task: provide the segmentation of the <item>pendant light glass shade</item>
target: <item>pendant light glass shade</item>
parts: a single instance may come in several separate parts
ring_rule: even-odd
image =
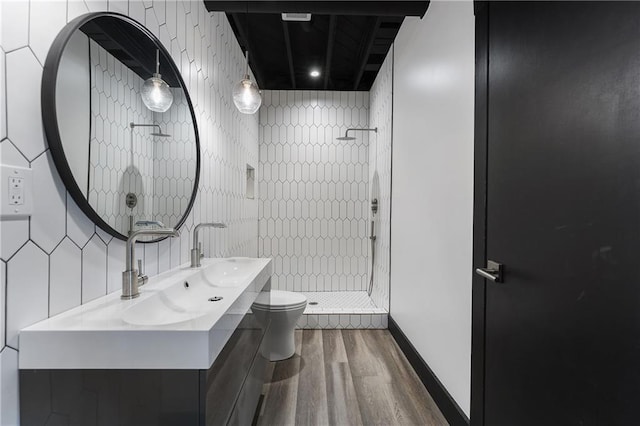
[[[145,81],[141,89],[141,94],[142,100],[146,107],[152,111],[157,112],[166,112],[171,107],[173,100],[173,95],[168,85],[161,77],[159,73],[159,50],[157,50],[156,59],[156,73],[150,78]]]
[[[241,81],[234,85],[232,93],[235,106],[242,114],[255,114],[261,105],[262,99],[258,88],[256,84],[252,82],[248,73],[248,52],[246,53],[247,59],[247,72]]]
[[[245,75],[245,77],[233,87],[233,100],[236,107],[242,114],[252,114],[256,113],[260,106],[262,101],[260,93],[256,84],[250,80],[249,75]]]

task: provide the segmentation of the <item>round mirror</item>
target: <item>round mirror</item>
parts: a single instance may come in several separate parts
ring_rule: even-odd
[[[80,208],[102,229],[123,241],[131,231],[146,226],[180,227],[192,208],[198,184],[200,160],[200,145],[193,107],[179,70],[160,41],[141,24],[124,15],[106,12],[83,15],[68,23],[54,41],[45,62],[42,86],[42,111],[44,128],[56,167],[67,189]]]

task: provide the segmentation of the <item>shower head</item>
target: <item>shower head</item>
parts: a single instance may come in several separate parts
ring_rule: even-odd
[[[341,136],[336,138],[337,140],[346,141],[351,141],[357,139],[354,137],[347,134],[351,131],[372,131],[376,133],[377,133],[377,127],[375,128],[351,128],[347,129],[344,136]]]
[[[166,134],[162,131],[161,127],[157,124],[138,124],[131,122],[130,125],[131,129],[132,129],[136,127],[157,127],[158,131],[150,133],[151,136],[162,137],[168,137],[172,136],[170,134]]]

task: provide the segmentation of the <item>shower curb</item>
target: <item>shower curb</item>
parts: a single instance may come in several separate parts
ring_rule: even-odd
[[[308,314],[303,314],[296,324],[296,329],[388,329],[388,314],[386,313],[328,313],[310,313]]]

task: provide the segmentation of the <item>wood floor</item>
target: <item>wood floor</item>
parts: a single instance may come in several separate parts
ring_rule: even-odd
[[[430,425],[439,426],[448,424],[387,330],[296,330],[296,355],[288,360],[269,363],[268,377],[263,390],[264,399],[257,422],[260,426],[305,425]]]

